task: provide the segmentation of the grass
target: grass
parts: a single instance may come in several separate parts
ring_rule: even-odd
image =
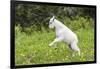
[[[68,47],[67,45],[62,42],[58,43],[57,47],[56,49],[52,47],[47,46],[50,45],[48,44],[52,42],[55,37],[55,35],[54,31],[46,32],[45,31],[41,32],[33,32],[33,33],[29,35],[23,32],[18,31],[20,30],[15,31],[15,64],[17,65],[28,64],[26,65],[31,64],[42,64],[57,63],[62,63],[67,62],[65,63],[74,62],[79,62],[90,61],[94,61],[94,30],[92,29],[87,29],[89,30],[84,29],[80,29],[74,32],[77,34],[79,41],[78,45],[81,50],[81,56],[76,56],[72,57],[72,52]]]

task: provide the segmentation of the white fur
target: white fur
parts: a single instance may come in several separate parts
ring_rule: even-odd
[[[55,26],[56,36],[56,37],[53,42],[50,43],[49,46],[52,46],[58,42],[63,41],[68,44],[69,44],[71,49],[78,52],[79,56],[80,54],[80,50],[77,45],[78,41],[78,39],[75,33],[73,32],[61,22],[56,19],[55,18],[54,16],[50,19],[49,24],[49,28],[54,28]]]

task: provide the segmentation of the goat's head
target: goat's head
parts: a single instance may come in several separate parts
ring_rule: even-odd
[[[49,24],[49,28],[54,28],[54,22],[55,16],[54,16],[50,19]]]

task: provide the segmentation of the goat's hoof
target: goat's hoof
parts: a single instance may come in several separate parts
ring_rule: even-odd
[[[49,44],[50,48],[52,45],[53,44]]]
[[[72,57],[75,57],[75,54],[72,54]]]

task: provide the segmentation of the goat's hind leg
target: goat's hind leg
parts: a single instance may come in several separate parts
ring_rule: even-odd
[[[80,55],[80,50],[78,46],[77,45],[77,41],[76,43],[75,41],[71,43],[70,48],[75,51],[78,52],[79,57]]]

